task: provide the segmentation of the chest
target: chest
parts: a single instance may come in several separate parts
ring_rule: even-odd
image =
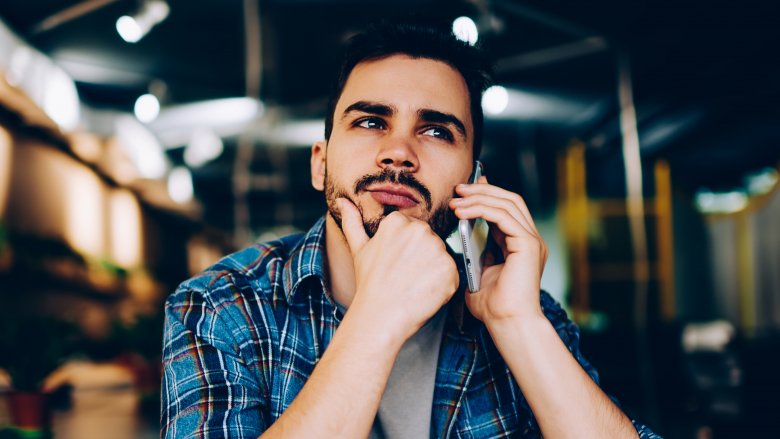
[[[475,338],[445,330],[441,343],[435,372],[433,403],[431,409],[431,437],[463,438],[540,437],[538,427],[528,406],[517,385],[497,351],[488,338],[481,336]],[[272,343],[271,349],[269,399],[271,407],[271,418],[276,419],[286,410],[304,386],[332,339],[338,326],[338,318],[316,318],[323,315],[332,316],[327,309],[324,314],[311,310],[305,315],[287,319],[283,325],[284,329]]]

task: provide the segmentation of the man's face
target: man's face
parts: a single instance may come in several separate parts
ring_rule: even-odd
[[[455,185],[466,181],[472,167],[473,129],[469,106],[469,94],[462,76],[454,69],[443,62],[427,59],[415,59],[402,55],[395,55],[384,59],[360,63],[352,70],[335,108],[332,133],[329,141],[315,144],[312,151],[312,184],[319,190],[325,190],[329,213],[340,227],[341,219],[335,200],[340,197],[348,198],[361,210],[367,234],[372,237],[384,216],[395,210],[427,222],[439,236],[446,237],[455,225],[456,219],[447,206]]]

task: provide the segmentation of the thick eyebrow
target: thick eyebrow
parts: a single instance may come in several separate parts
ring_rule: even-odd
[[[466,129],[464,123],[455,116],[451,114],[445,113],[439,111],[427,109],[418,110],[418,117],[422,120],[428,122],[454,125],[463,137],[466,137]]]
[[[395,108],[388,105],[367,101],[358,101],[347,107],[344,111],[341,118],[342,120],[348,116],[351,112],[360,112],[382,116],[392,116],[395,112]]]

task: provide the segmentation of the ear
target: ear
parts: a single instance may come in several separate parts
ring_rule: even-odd
[[[311,157],[310,161],[311,165],[311,183],[315,190],[324,191],[325,185],[326,159],[327,141],[322,140],[313,144],[311,152]]]

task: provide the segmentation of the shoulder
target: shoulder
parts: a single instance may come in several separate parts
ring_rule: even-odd
[[[236,352],[249,341],[266,340],[276,332],[275,306],[279,297],[283,297],[282,272],[290,254],[300,240],[300,236],[289,236],[276,241],[257,244],[226,256],[199,274],[181,283],[167,299],[165,305],[165,337],[167,349],[173,352],[186,352],[199,343],[195,339],[200,339],[224,352]]]
[[[238,273],[247,277],[251,277],[262,276],[268,267],[279,263],[283,264],[291,255],[301,242],[304,235],[300,234],[293,234],[273,241],[258,243],[222,258],[210,267],[206,269],[204,273],[214,273],[229,272]]]
[[[199,296],[216,307],[225,300],[234,299],[236,294],[251,292],[256,295],[267,296],[269,300],[278,288],[282,288],[282,273],[285,264],[302,240],[302,235],[296,233],[274,241],[258,243],[228,255],[224,257],[200,273],[181,283],[174,293],[169,296],[167,303],[171,305],[192,300],[193,295]]]

